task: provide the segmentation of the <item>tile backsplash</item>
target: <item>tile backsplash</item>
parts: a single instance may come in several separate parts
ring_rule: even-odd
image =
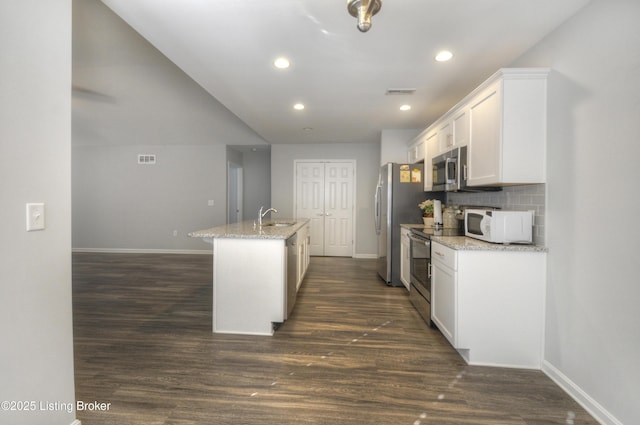
[[[461,192],[447,192],[446,205],[452,205],[491,206],[500,208],[506,210],[535,210],[534,232],[533,237],[535,245],[545,245],[545,184],[537,184],[535,185],[528,185],[505,187],[502,191],[496,192],[481,192],[477,193]]]

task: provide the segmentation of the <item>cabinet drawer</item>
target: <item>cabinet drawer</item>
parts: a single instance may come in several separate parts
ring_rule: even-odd
[[[431,250],[432,261],[438,261],[442,263],[446,266],[454,270],[457,270],[457,258],[456,251],[450,248],[432,241]]]

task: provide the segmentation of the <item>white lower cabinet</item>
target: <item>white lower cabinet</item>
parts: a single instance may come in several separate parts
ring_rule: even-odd
[[[456,256],[454,251],[447,247],[432,243],[432,311],[431,309],[432,320],[438,328],[454,347],[458,347],[457,338],[458,333],[456,329],[457,323],[457,289]]]
[[[248,334],[255,335],[272,335],[274,331],[273,323],[283,323],[287,318],[288,283],[287,262],[289,258],[285,239],[255,238],[230,238],[222,237],[213,239],[214,256],[213,261],[213,332],[218,333]],[[299,289],[309,264],[309,224],[307,223],[297,231],[296,248],[296,291]]]
[[[298,261],[297,268],[297,281],[296,285],[297,291],[301,285],[307,270],[310,260],[310,225],[307,224],[297,232],[298,255],[297,257]]]
[[[537,251],[524,251],[515,249],[495,250],[455,250],[432,240],[432,321],[468,364],[541,369],[543,347],[546,253]]]

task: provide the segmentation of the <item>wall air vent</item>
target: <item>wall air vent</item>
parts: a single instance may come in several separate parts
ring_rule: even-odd
[[[397,88],[393,89],[389,89],[386,91],[386,95],[411,95],[415,93],[417,89],[413,88]]]
[[[155,165],[156,163],[156,155],[154,154],[138,154],[138,164],[145,165]]]

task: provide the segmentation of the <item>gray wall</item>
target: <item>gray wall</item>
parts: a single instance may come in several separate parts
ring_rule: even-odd
[[[243,194],[244,216],[244,220],[252,220],[257,218],[258,211],[261,206],[270,207],[271,201],[271,155],[269,150],[254,151],[244,152],[243,156],[244,174],[244,190]]]
[[[402,163],[408,162],[408,147],[416,136],[420,133],[421,129],[397,130],[399,129],[387,129],[381,131],[380,152],[380,166],[389,162]]]
[[[323,160],[328,159],[343,159],[356,160],[356,192],[355,209],[356,225],[355,256],[362,257],[377,257],[377,241],[375,233],[373,214],[373,198],[378,177],[380,156],[380,146],[376,144],[302,144],[298,145],[278,144],[272,145],[271,152],[272,163],[271,172],[271,204],[280,211],[279,217],[293,217],[294,177],[294,160],[301,159]]]
[[[70,181],[71,107],[70,93],[71,77],[71,0],[50,1],[23,0],[18,2],[0,2],[0,71],[0,203],[0,346],[0,401],[43,401],[75,403],[74,387],[71,284],[71,200]],[[0,423],[16,425],[69,425],[76,415],[65,410],[40,411],[37,404],[37,411],[0,411]],[[45,202],[46,230],[25,232],[25,205],[29,202]]]
[[[545,370],[566,386],[575,385],[573,393],[598,413],[604,424],[640,424],[638,404],[640,373],[637,363],[640,356],[640,287],[639,283],[640,268],[637,256],[640,233],[635,214],[640,208],[638,193],[640,145],[640,27],[637,21],[640,16],[640,3],[636,0],[593,0],[584,9],[515,62],[514,66],[551,66],[555,71],[549,86],[549,133],[547,163],[546,242],[549,249],[545,351]]]
[[[73,247],[77,250],[103,250],[173,251],[206,250],[211,248],[199,239],[188,238],[187,232],[224,224],[226,219],[226,148],[220,145],[204,146],[74,146],[73,152]],[[137,165],[137,155],[141,153],[152,153],[157,155],[157,165]],[[214,200],[214,206],[208,206],[208,200]]]
[[[208,145],[213,144],[258,145],[267,143],[130,27],[99,0],[73,1],[73,145]]]
[[[188,238],[187,232],[226,223],[227,179],[226,145],[266,145],[266,142],[218,102],[98,0],[73,1],[73,83],[75,87],[73,102],[73,248],[80,250],[111,250],[168,251],[211,250],[202,241]],[[158,165],[137,165],[137,154],[152,153],[158,156]],[[216,202],[212,208],[206,204],[209,200]]]

